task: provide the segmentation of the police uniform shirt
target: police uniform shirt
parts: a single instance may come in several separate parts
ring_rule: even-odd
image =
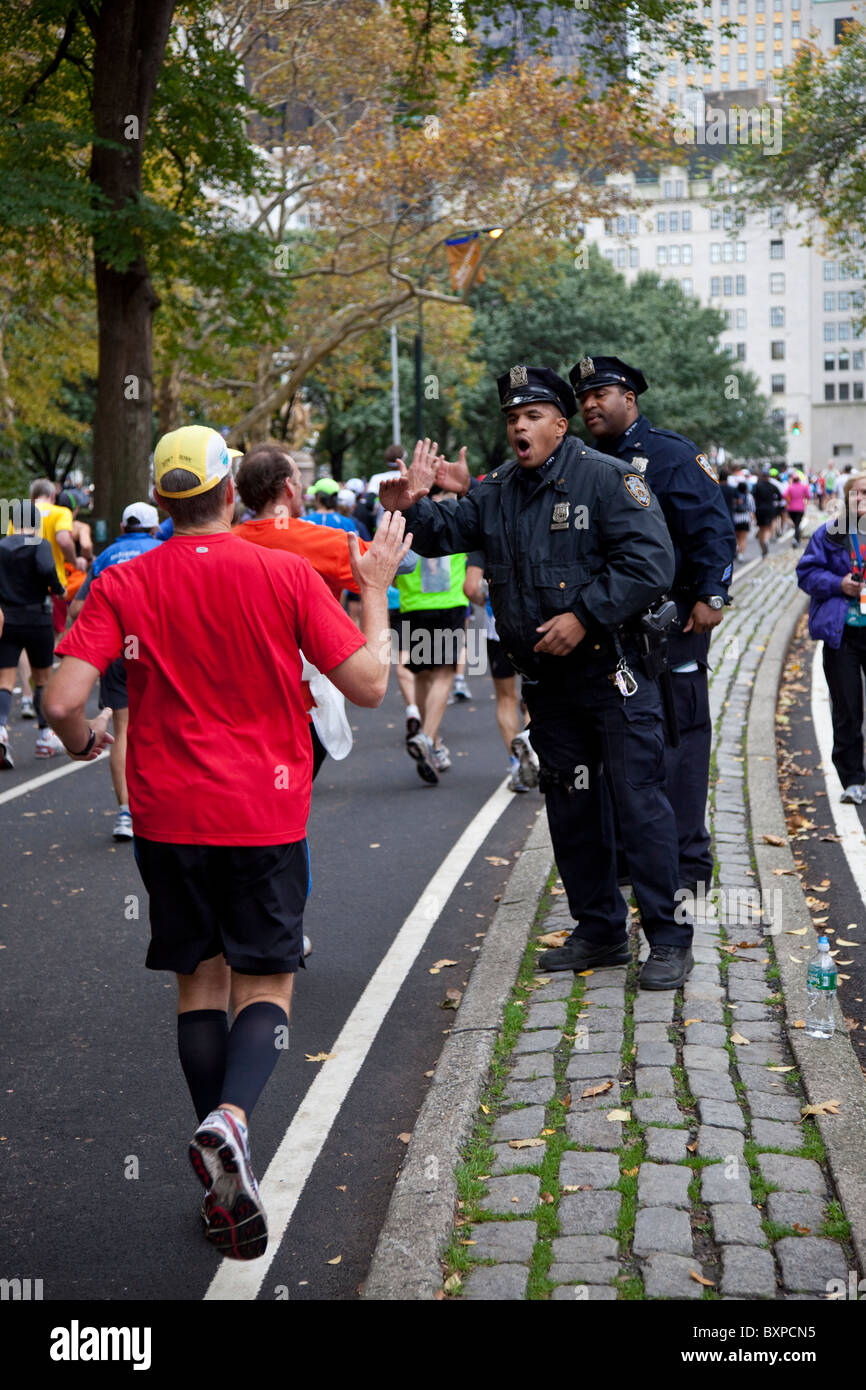
[[[703,595],[719,594],[725,597],[731,577],[736,543],[732,521],[713,468],[706,456],[684,435],[654,427],[645,416],[640,415],[618,439],[596,443],[599,450],[630,463],[637,472],[641,472],[661,505],[674,546],[676,565],[674,593],[693,602]]]

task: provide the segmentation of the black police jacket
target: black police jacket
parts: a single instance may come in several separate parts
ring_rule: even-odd
[[[543,470],[525,470],[514,460],[493,471],[464,498],[436,503],[423,499],[406,512],[406,525],[413,535],[412,548],[424,557],[483,549],[497,633],[509,658],[521,671],[536,678],[577,664],[588,672],[611,669],[611,631],[647,608],[669,587],[674,573],[673,550],[661,508],[641,475],[615,459],[588,448],[577,438],[568,435]],[[588,631],[570,657],[538,656],[532,650],[542,637],[536,630],[543,622],[563,612],[574,612]]]
[[[601,450],[628,463],[641,472],[661,505],[674,546],[676,566],[674,589],[676,596],[688,600],[689,611],[696,600],[704,595],[718,594],[727,597],[736,546],[732,518],[711,464],[691,440],[680,434],[655,427],[641,414],[619,439],[600,443]]]

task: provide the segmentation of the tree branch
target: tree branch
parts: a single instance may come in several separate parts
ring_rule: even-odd
[[[34,100],[39,89],[57,70],[65,57],[73,36],[77,22],[77,13],[73,9],[67,18],[65,30],[54,57],[42,73],[38,75],[26,90],[18,106],[11,112],[10,120],[14,118],[24,107]]]

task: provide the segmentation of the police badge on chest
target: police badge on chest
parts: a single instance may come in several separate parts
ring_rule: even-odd
[[[550,532],[563,530],[567,530],[569,525],[570,503],[566,501],[564,502],[559,502],[554,505],[550,527]]]

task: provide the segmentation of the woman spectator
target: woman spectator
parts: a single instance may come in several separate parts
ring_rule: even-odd
[[[844,789],[841,800],[859,805],[866,801],[863,734],[863,675],[866,665],[866,472],[851,476],[845,484],[843,515],[820,526],[812,535],[796,570],[800,588],[810,595],[809,630],[813,640],[823,640],[823,667],[830,695],[834,739],[832,760]]]
[[[745,482],[741,481],[737,485],[732,503],[732,517],[735,531],[737,548],[735,558],[738,562],[743,563],[745,559],[745,549],[755,511],[755,503]]]
[[[795,473],[785,489],[785,498],[788,515],[794,527],[794,538],[792,543],[795,548],[800,545],[800,530],[807,501],[811,495],[809,486],[803,479],[801,475]]]

